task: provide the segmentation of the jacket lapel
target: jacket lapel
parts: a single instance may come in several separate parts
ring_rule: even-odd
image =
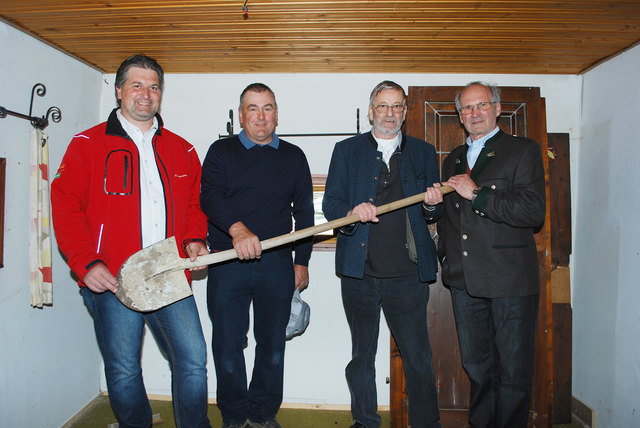
[[[465,174],[467,171],[467,157],[468,145],[465,144],[455,160],[455,164],[454,171],[453,175]]]

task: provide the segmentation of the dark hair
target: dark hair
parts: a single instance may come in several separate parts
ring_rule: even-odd
[[[130,57],[123,61],[116,72],[115,88],[121,88],[127,80],[129,69],[133,67],[143,68],[155,71],[158,75],[158,79],[161,91],[163,90],[164,80],[164,72],[162,68],[156,60],[144,55],[138,54]],[[116,99],[119,106],[120,104],[120,100]],[[117,98],[117,92],[115,97]]]
[[[266,85],[262,83],[252,83],[245,88],[242,92],[240,96],[239,103],[239,110],[242,110],[243,106],[244,97],[246,93],[250,91],[259,93],[266,92],[270,93],[274,100],[274,106],[277,110],[277,103],[275,99],[275,95],[273,91]]]
[[[381,92],[385,90],[389,90],[389,89],[401,91],[403,95],[403,105],[406,105],[406,94],[403,88],[398,84],[392,81],[386,80],[375,86],[370,95],[370,105],[373,106],[375,96],[377,96]]]
[[[487,83],[480,81],[475,81],[469,83],[461,90],[456,94],[455,98],[455,102],[456,110],[459,111],[461,106],[460,105],[460,99],[463,92],[468,88],[475,85],[485,86],[491,92],[492,98],[492,102],[496,103],[500,103],[501,98],[500,95],[500,89],[495,85]]]

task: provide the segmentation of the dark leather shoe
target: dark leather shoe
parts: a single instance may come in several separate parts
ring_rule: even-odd
[[[283,428],[281,424],[274,418],[274,419],[262,423],[258,423],[248,420],[246,426],[248,428]]]
[[[248,427],[249,420],[247,419],[244,423],[240,424],[228,424],[224,423],[221,428],[244,428]]]

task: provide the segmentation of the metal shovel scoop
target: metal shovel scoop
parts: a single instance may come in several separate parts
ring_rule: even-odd
[[[123,264],[118,272],[117,279],[119,285],[116,295],[121,302],[130,309],[143,312],[155,310],[192,295],[192,291],[183,270],[222,262],[237,258],[236,250],[232,249],[199,256],[195,262],[191,262],[188,258],[181,258],[176,244],[175,237],[171,237],[143,249],[130,256]],[[359,217],[354,214],[345,217],[290,233],[261,241],[262,250],[267,250],[326,231],[342,227],[359,221]],[[377,214],[379,215],[405,207],[420,202],[424,199],[424,193],[422,193],[377,207]],[[448,186],[441,186],[441,191],[446,194],[454,190]]]

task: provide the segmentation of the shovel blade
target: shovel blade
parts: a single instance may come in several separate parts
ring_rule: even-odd
[[[178,252],[175,237],[171,237],[139,251],[128,258],[121,267],[117,275],[118,285],[116,296],[124,305],[133,310],[144,312],[155,310],[163,307],[192,295],[192,291],[183,271],[170,271],[158,274],[159,267],[174,265],[182,260]]]

